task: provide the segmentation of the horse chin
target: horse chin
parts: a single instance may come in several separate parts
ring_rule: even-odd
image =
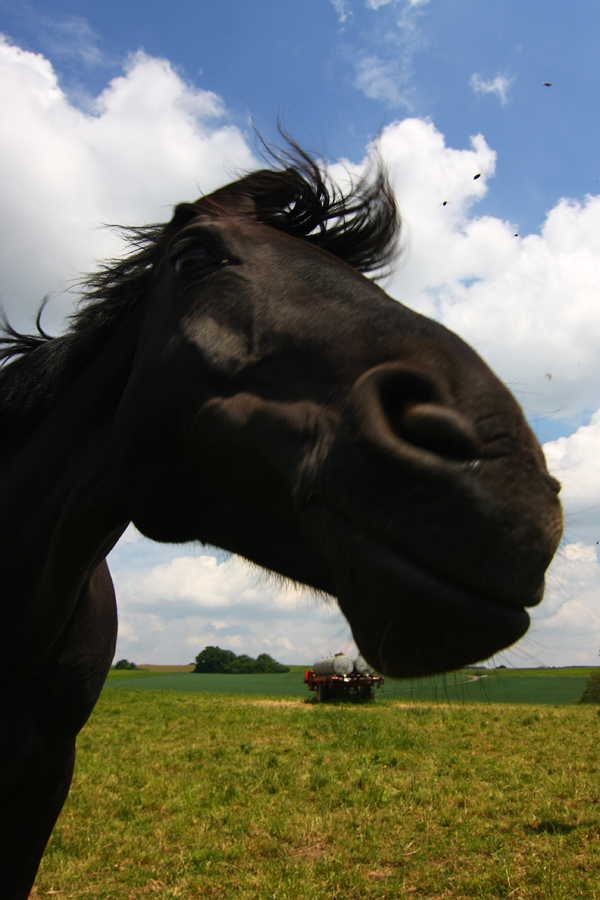
[[[325,520],[335,519],[335,527],[328,528],[323,551],[336,577],[338,603],[349,623],[360,652],[377,670],[390,677],[407,678],[451,671],[486,659],[520,639],[526,632],[530,623],[529,614],[522,608],[516,608],[476,594],[450,583],[372,537],[345,525],[337,514],[321,509],[317,514],[317,532],[323,537]],[[539,602],[537,595],[530,604]]]

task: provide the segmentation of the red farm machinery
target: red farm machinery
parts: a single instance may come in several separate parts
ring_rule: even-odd
[[[376,675],[366,662],[361,656],[354,658],[341,653],[334,656],[324,657],[316,661],[313,668],[305,671],[304,681],[310,691],[316,691],[317,702],[323,702],[329,699],[347,697],[352,694],[366,700],[373,700],[375,696],[375,689],[381,687],[384,683],[384,677]]]

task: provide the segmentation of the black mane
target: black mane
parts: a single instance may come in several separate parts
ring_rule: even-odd
[[[278,168],[256,171],[193,204],[183,204],[176,208],[171,227],[178,221],[178,212],[210,208],[227,214],[228,203],[239,213],[241,200],[246,202],[245,212],[265,224],[324,249],[364,273],[383,274],[391,265],[397,252],[401,220],[385,169],[379,160],[362,178],[351,179],[346,193],[339,189],[321,166],[294,142],[288,139],[289,151],[275,151],[267,147],[267,153]],[[93,353],[106,342],[121,320],[146,297],[155,264],[160,260],[169,228],[168,224],[117,228],[129,244],[130,253],[122,259],[108,261],[80,283],[81,295],[76,312],[70,316],[70,327],[64,335],[54,338],[44,332],[39,321],[46,302],[41,305],[37,318],[35,334],[20,334],[4,319],[0,336],[0,415],[5,424],[7,415],[14,425],[36,409],[50,407],[60,391]]]
[[[251,191],[259,221],[320,247],[343,260],[363,273],[381,273],[390,267],[397,253],[401,220],[387,173],[380,160],[360,179],[350,179],[349,190],[345,193],[335,184],[324,169],[292,140],[286,136],[290,150],[279,153],[266,146],[267,153],[281,168],[256,172],[241,181],[240,185]]]

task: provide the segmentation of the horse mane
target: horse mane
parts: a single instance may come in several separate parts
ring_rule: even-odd
[[[0,324],[0,415],[5,421],[7,414],[13,425],[41,407],[48,408],[62,389],[96,350],[102,347],[118,325],[147,295],[155,264],[160,260],[166,240],[181,221],[205,211],[220,214],[248,214],[264,224],[326,250],[363,273],[375,273],[378,278],[390,268],[397,253],[401,220],[385,168],[378,157],[364,176],[349,179],[348,189],[344,192],[333,181],[323,166],[284,133],[288,147],[284,150],[262,144],[274,168],[256,171],[197,201],[177,206],[171,223],[117,228],[131,251],[122,258],[105,262],[78,285],[81,294],[76,310],[69,318],[69,329],[59,337],[51,337],[41,328],[41,318],[47,299],[41,305],[36,320],[36,334],[27,334],[16,331],[4,316]]]
[[[279,150],[263,143],[267,155],[279,168],[254,172],[229,187],[241,189],[254,200],[257,220],[327,251],[363,273],[375,273],[376,279],[387,273],[397,254],[401,220],[386,170],[378,155],[362,177],[350,178],[347,192],[340,189],[321,165],[282,131],[288,145],[287,150]]]

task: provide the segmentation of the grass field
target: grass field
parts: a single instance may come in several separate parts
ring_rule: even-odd
[[[483,672],[470,670],[432,678],[408,680],[387,679],[383,688],[377,692],[377,696],[416,701],[429,700],[440,702],[448,701],[494,703],[544,703],[554,704],[571,703],[581,697],[590,668],[563,669],[506,669]],[[223,675],[207,674],[197,675],[184,672],[159,674],[139,671],[111,670],[107,684],[108,688],[126,687],[147,690],[164,690],[194,692],[216,692],[230,694],[262,694],[282,697],[286,696],[307,697],[308,691],[302,680],[305,667],[295,666],[294,671],[281,675]]]
[[[139,689],[156,676],[141,676],[122,689],[106,689],[80,738],[74,786],[42,864],[33,897],[59,896],[59,900],[137,900],[141,898],[240,898],[246,900],[384,900],[418,898],[425,900],[575,900],[600,899],[600,720],[595,706],[544,706],[400,704],[392,695],[371,704],[315,704],[301,698],[278,701],[263,697]]]

